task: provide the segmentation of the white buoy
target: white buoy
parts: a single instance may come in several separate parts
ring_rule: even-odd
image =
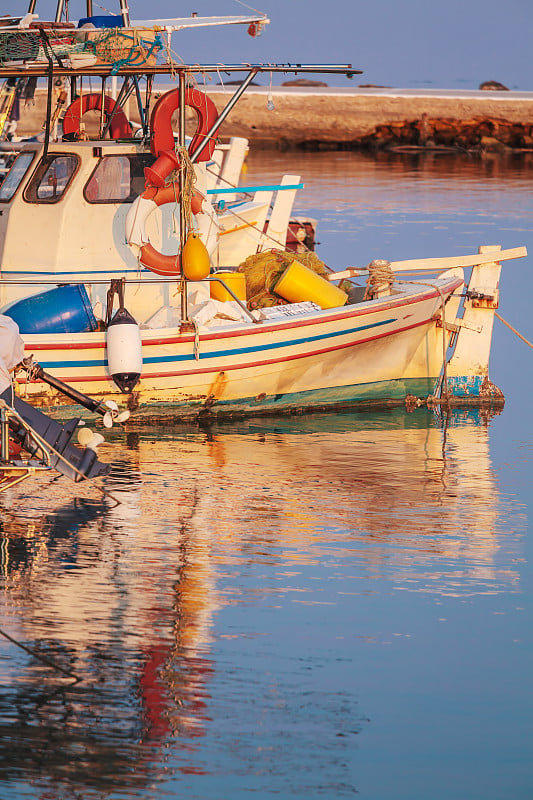
[[[108,324],[106,341],[107,345],[107,358],[109,372],[117,386],[125,393],[130,393],[139,381],[142,371],[142,349],[140,329],[136,321],[124,307],[120,307]]]

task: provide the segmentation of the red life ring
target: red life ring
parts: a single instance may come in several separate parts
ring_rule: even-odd
[[[174,134],[171,121],[173,113],[179,108],[179,89],[175,89],[161,96],[154,107],[150,121],[151,137],[151,151],[157,160],[151,167],[145,169],[145,178],[152,184],[156,186],[163,186],[168,175],[179,166],[179,159],[175,152]],[[189,147],[189,153],[193,154],[199,145],[206,143],[197,156],[197,161],[206,161],[211,158],[216,145],[215,137],[216,132],[208,139],[204,138],[219,117],[215,104],[206,94],[195,88],[185,88],[185,104],[196,111],[198,118],[198,125]]]
[[[63,119],[63,135],[79,134],[81,119],[86,112],[93,110],[101,110],[101,94],[97,93],[90,93],[77,97],[68,108]],[[110,134],[112,139],[131,138],[132,134],[131,126],[123,109],[119,106],[113,116],[110,128]],[[104,112],[110,116],[115,106],[115,101],[106,94],[104,97]]]
[[[9,436],[8,443],[8,455],[9,459],[13,459],[20,455],[22,448],[21,444],[15,441]]]
[[[143,193],[136,198],[129,211],[126,220],[126,235],[128,243],[140,246],[139,260],[141,264],[157,274],[165,276],[180,276],[180,267],[178,255],[165,255],[156,250],[149,241],[145,229],[146,220],[155,208],[168,203],[178,203],[179,195],[176,184],[170,184],[163,187],[148,186]],[[191,198],[191,209],[194,214],[200,213],[204,197],[196,191]]]
[[[9,457],[13,458],[17,457],[20,453],[22,449],[21,445],[10,438],[8,443]]]

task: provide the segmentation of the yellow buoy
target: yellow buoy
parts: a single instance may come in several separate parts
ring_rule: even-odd
[[[274,292],[290,302],[295,303],[306,301],[312,301],[324,309],[345,306],[348,296],[345,292],[296,260],[294,260],[285,270],[273,288]]]
[[[210,274],[210,258],[206,247],[197,233],[191,232],[188,236],[182,252],[182,262],[183,274],[188,280],[197,281],[205,279]]]

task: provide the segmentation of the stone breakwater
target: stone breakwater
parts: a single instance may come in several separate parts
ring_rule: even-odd
[[[475,91],[426,91],[381,89],[279,88],[273,92],[274,110],[267,110],[268,90],[257,87],[250,91],[232,111],[224,127],[224,134],[243,136],[258,144],[279,148],[330,149],[389,149],[401,147],[448,147],[462,149],[484,148],[488,150],[533,149],[533,92]],[[217,88],[210,96],[221,109],[230,96]]]
[[[272,89],[273,111],[267,108],[269,88],[251,86],[231,111],[221,130],[223,136],[244,136],[255,146],[283,149],[350,149],[445,148],[500,151],[533,149],[533,92],[428,90],[399,90],[384,88],[276,87]],[[36,106],[22,114],[17,133],[22,136],[41,130],[45,104],[45,93],[36,93]],[[220,111],[230,99],[233,87],[214,86],[206,88]],[[188,115],[188,130],[194,131],[196,114],[192,110]],[[164,86],[163,91],[170,90],[173,86]]]

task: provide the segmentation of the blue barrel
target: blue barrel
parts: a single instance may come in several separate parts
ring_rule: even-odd
[[[12,318],[18,325],[21,334],[37,334],[74,333],[92,331],[97,330],[97,324],[85,286],[81,285],[64,285],[18,301],[1,312]]]

